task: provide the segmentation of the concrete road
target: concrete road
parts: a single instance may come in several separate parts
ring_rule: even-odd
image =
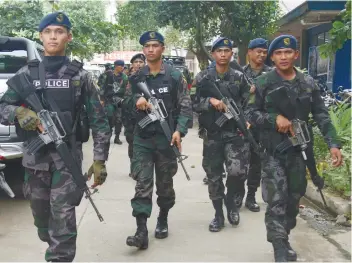
[[[237,227],[233,227],[226,222],[225,228],[220,233],[212,233],[208,231],[208,225],[213,217],[214,211],[208,197],[207,188],[202,182],[204,175],[201,165],[202,151],[202,141],[198,138],[196,130],[192,129],[183,143],[183,152],[189,156],[185,163],[191,177],[191,181],[187,181],[181,168],[175,177],[176,203],[169,216],[169,238],[162,240],[157,240],[153,236],[158,210],[156,204],[153,208],[152,216],[148,222],[149,230],[149,249],[145,251],[139,251],[126,245],[126,237],[135,233],[136,227],[129,200],[133,197],[135,181],[128,177],[129,169],[129,160],[127,154],[127,144],[125,140],[121,146],[112,144],[110,156],[107,167],[109,173],[107,182],[93,198],[105,220],[104,224],[100,223],[91,206],[85,199],[77,209],[78,236],[76,261],[165,261],[239,261],[243,262],[274,261],[272,246],[266,240],[266,232],[264,222],[264,214],[265,206],[258,192],[257,197],[262,208],[260,213],[252,213],[245,208],[241,208],[241,224]],[[43,261],[46,244],[39,241],[27,201],[3,199],[0,202],[0,261]],[[297,226],[290,237],[292,246],[296,249],[299,255],[299,261],[350,261],[351,238],[349,230],[334,231],[335,239],[330,236],[324,237],[311,227],[309,221],[304,220],[299,217]],[[88,168],[92,159],[92,142],[85,144],[84,155],[85,159],[84,168]]]

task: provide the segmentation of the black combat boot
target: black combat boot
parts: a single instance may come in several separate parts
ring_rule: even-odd
[[[288,262],[288,251],[286,243],[287,241],[283,239],[277,239],[272,242],[272,243],[274,250],[274,251],[275,262]]]
[[[137,230],[134,236],[128,236],[126,242],[126,244],[129,246],[133,246],[142,249],[147,249],[148,247],[149,240],[148,235],[147,224],[146,226],[147,221],[147,217],[144,215],[140,215],[136,217],[137,225]]]
[[[240,219],[239,210],[234,201],[234,198],[230,196],[232,195],[227,195],[225,200],[225,204],[227,209],[227,216],[228,220],[231,225],[238,225],[240,221]]]
[[[245,205],[250,211],[254,212],[258,212],[260,211],[260,207],[257,203],[255,197],[255,190],[249,188],[247,194]]]
[[[169,209],[160,209],[160,210],[159,214],[155,231],[155,238],[162,239],[168,237],[168,223],[167,221]]]
[[[114,144],[122,145],[122,141],[119,139],[119,135],[115,135]]]
[[[224,222],[223,207],[222,209],[223,204],[223,200],[221,199],[217,200],[213,200],[212,202],[215,210],[215,217],[211,222],[209,225],[209,231],[214,232],[219,232],[224,226]]]
[[[288,261],[297,261],[297,254],[292,248],[288,240],[286,240],[287,253],[287,257]]]

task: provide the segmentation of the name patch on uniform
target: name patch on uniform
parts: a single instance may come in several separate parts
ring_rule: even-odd
[[[70,80],[68,79],[47,79],[46,82],[46,88],[69,88]],[[40,81],[38,80],[34,80],[33,83],[35,86],[36,87],[40,87]]]
[[[159,93],[159,94],[168,93],[169,91],[169,87],[163,87],[158,89],[157,89]],[[151,92],[154,96],[155,94],[155,93],[154,89],[151,89]]]

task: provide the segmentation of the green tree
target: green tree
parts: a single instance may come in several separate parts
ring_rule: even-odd
[[[282,13],[279,4],[279,0],[273,1],[217,1],[213,3],[217,5],[221,8],[219,19],[220,22],[219,29],[218,33],[223,36],[226,36],[233,40],[235,45],[239,48],[239,58],[241,64],[245,64],[248,44],[251,39],[260,37],[267,38],[275,32],[277,28],[276,21],[281,17]]]
[[[81,0],[65,0],[59,2],[58,8],[66,13],[70,18],[72,25],[73,41],[68,46],[68,52],[72,52],[72,54],[81,58],[91,59],[95,53],[107,53],[112,51],[116,47],[121,29],[121,27],[116,24],[104,21],[105,15],[105,2],[102,0],[86,0],[83,5]]]
[[[346,8],[343,10],[341,12],[333,23],[332,28],[329,32],[330,38],[329,42],[320,46],[319,47],[319,51],[322,57],[326,58],[336,53],[337,50],[341,49],[346,41],[351,38],[351,1],[346,1]]]
[[[126,3],[117,3],[117,7],[116,18],[118,24],[122,26],[122,35],[130,37],[131,39],[139,37],[143,32],[151,30],[158,30],[160,27],[157,20],[158,16],[157,10],[158,12],[159,1],[130,1]]]
[[[38,25],[40,20],[43,16],[43,6],[42,2],[38,0],[26,1],[11,1],[7,0],[0,3],[0,35],[10,36],[15,37],[25,37],[35,41],[39,42],[39,35],[37,32]]]

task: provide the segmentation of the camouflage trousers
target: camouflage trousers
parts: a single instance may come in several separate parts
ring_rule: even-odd
[[[287,239],[290,232],[296,225],[296,217],[299,211],[299,203],[300,199],[305,193],[307,184],[306,175],[306,167],[300,152],[291,152],[287,154],[279,157],[274,157],[270,155],[265,156],[262,162],[262,196],[264,201],[268,204],[265,216],[265,221],[267,232],[267,239],[270,243],[275,239]]]
[[[115,135],[118,136],[120,135],[122,128],[122,122],[121,117],[122,113],[121,112],[121,108],[118,108],[114,110],[112,115],[108,115],[108,119],[111,130],[111,132],[114,127],[115,129]]]
[[[225,187],[223,183],[222,174],[224,170],[223,165],[225,163],[227,174],[227,179],[226,184],[227,190],[227,194],[233,198],[235,193],[239,192],[244,187],[244,183],[247,177],[249,165],[249,145],[242,136],[237,135],[229,140],[213,140],[209,139],[203,141],[203,157],[202,166],[208,178],[208,189],[210,200],[217,200],[225,197]]]
[[[82,198],[83,194],[77,187],[73,181],[71,174],[64,168],[59,170],[53,169],[49,171],[42,171],[26,168],[25,170],[24,195],[30,201],[30,205],[34,219],[34,224],[37,228],[39,238],[44,242],[47,242],[49,246],[44,257],[46,261],[72,262],[76,253],[76,244],[77,232],[75,206],[78,206]]]
[[[130,159],[130,172],[132,175],[132,166],[133,150],[133,140],[134,136],[133,133],[126,133],[125,131],[126,142],[127,140],[128,146],[128,155]]]
[[[261,158],[259,154],[251,147],[250,154],[250,160],[248,176],[247,183],[248,190],[255,192],[260,185],[261,177]]]
[[[175,203],[175,192],[173,186],[173,177],[176,173],[178,168],[176,158],[169,143],[166,139],[164,135],[156,135],[151,138],[145,139],[135,135],[133,141],[132,175],[132,178],[136,180],[135,193],[134,197],[131,201],[133,211],[132,215],[135,217],[142,214],[150,217],[152,209],[152,199],[154,183],[154,179],[153,172],[155,167],[155,177],[156,185],[157,203],[160,208],[169,209],[173,207]]]

